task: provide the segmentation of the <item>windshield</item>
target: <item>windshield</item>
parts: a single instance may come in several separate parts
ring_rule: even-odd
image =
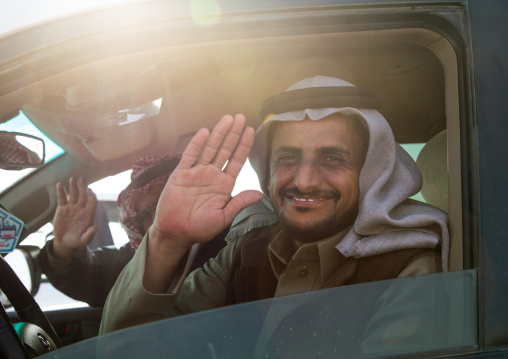
[[[21,111],[20,114],[7,122],[0,124],[0,131],[19,132],[39,137],[43,139],[45,143],[45,164],[46,164],[64,153],[64,150],[57,145],[36,128],[36,127]],[[0,170],[0,193],[4,191],[9,187],[35,170],[37,168],[28,168],[20,171]]]

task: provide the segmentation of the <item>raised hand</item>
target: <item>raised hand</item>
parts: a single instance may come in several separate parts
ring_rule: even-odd
[[[57,207],[53,221],[54,232],[53,251],[55,256],[62,259],[69,259],[75,256],[79,251],[90,243],[97,229],[93,224],[93,219],[97,203],[96,197],[92,190],[87,187],[86,181],[82,178],[78,180],[72,177],[69,180],[69,190],[67,191],[62,183],[57,183]]]
[[[154,222],[149,231],[149,245],[145,278],[145,289],[155,291],[164,290],[164,285],[153,287],[151,279],[165,277],[169,279],[175,266],[184,253],[194,244],[206,242],[212,239],[231,224],[236,215],[243,209],[256,202],[262,200],[263,196],[261,192],[253,190],[244,191],[232,198],[231,194],[237,177],[248,156],[254,140],[254,130],[250,127],[245,128],[245,117],[241,115],[232,116],[226,115],[220,120],[211,133],[206,129],[200,129],[192,139],[182,156],[180,163],[173,172],[166,185],[159,200]]]
[[[231,193],[234,187],[237,176],[246,160],[253,142],[254,130],[249,127],[244,130],[245,118],[242,114],[234,117],[228,115],[223,117],[210,135],[206,129],[201,129],[193,138],[185,151],[179,164],[168,181],[161,196],[155,217],[154,224],[158,231],[166,237],[191,245],[198,242],[205,242],[213,238],[228,226],[242,209],[255,202],[262,199],[262,193],[254,190],[243,192],[231,199]]]

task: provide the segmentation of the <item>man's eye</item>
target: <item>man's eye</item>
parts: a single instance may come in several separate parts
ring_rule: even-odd
[[[345,161],[343,157],[341,156],[326,156],[325,158],[325,162],[328,163],[343,163]]]
[[[296,156],[291,154],[283,154],[279,156],[278,155],[277,161],[281,163],[296,161]]]

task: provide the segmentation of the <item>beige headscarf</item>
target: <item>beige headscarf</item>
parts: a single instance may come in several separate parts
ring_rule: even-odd
[[[416,164],[405,150],[396,143],[391,129],[387,121],[377,110],[371,109],[347,107],[310,108],[291,112],[268,115],[257,131],[253,147],[249,156],[250,163],[258,175],[262,191],[268,196],[269,157],[267,151],[267,130],[273,121],[301,121],[306,118],[316,121],[336,113],[357,117],[369,131],[369,144],[364,165],[359,178],[360,193],[359,204],[359,213],[353,227],[336,247],[344,256],[361,258],[407,248],[433,248],[441,246],[443,272],[448,270],[449,238],[446,213],[432,206],[408,198],[418,192],[422,186],[422,177]],[[288,88],[286,92],[299,89],[322,87],[355,87],[351,83],[335,78],[319,76],[305,79]]]

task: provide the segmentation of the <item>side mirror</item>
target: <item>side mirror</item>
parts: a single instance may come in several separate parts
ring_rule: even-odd
[[[45,154],[45,145],[43,140],[37,137],[21,133],[15,132],[0,131],[0,168],[7,170],[19,170],[30,167],[37,167],[44,164]]]
[[[20,246],[4,257],[5,260],[11,267],[32,296],[36,295],[39,289],[41,281],[41,272],[37,262],[37,258],[40,248],[36,246],[27,245],[25,246]],[[0,291],[0,301],[6,306],[10,306],[10,303],[5,295]]]

